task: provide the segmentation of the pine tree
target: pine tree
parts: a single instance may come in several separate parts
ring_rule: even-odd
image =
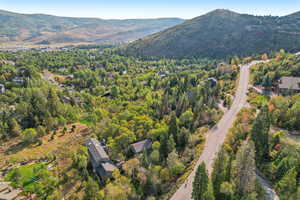
[[[204,199],[207,200],[214,200],[216,199],[214,193],[212,182],[212,181],[209,180],[208,187],[207,185],[207,190],[204,195]]]
[[[255,191],[255,186],[256,176],[255,169],[256,171],[255,158],[255,154],[254,145],[252,141],[251,140],[247,140],[242,144],[237,153],[235,162],[233,168],[233,180],[237,188],[238,193],[242,196],[248,195],[249,194]]]
[[[225,194],[221,193],[221,184],[224,182],[229,181],[230,161],[230,159],[223,147],[219,152],[217,157],[215,161],[214,162],[212,175],[211,176],[214,190],[216,198],[219,199],[226,199]]]
[[[194,200],[206,200],[205,197],[205,193],[207,192],[208,188],[208,181],[209,183],[208,174],[206,168],[205,163],[201,163],[197,169],[193,184],[193,187],[192,196]]]
[[[85,199],[90,200],[96,200],[98,195],[99,190],[99,186],[95,180],[94,180],[90,177],[88,177],[88,179],[85,185]]]
[[[257,119],[255,121],[251,131],[251,137],[254,142],[255,146],[256,154],[256,159],[258,163],[259,164],[268,157],[269,153],[269,135],[270,123],[268,111],[266,107],[264,107],[257,117]]]
[[[160,136],[160,145],[161,143],[159,150],[160,155],[160,159],[163,160],[166,158],[167,158],[169,152],[168,147],[168,133],[162,133]]]
[[[277,183],[277,187],[278,191],[286,197],[291,197],[293,193],[295,193],[297,190],[297,171],[295,167],[286,172],[286,173],[284,177]]]
[[[179,142],[178,135],[178,131],[179,133],[178,128],[176,114],[173,112],[172,112],[170,121],[169,122],[169,135],[173,135],[174,140],[176,144],[177,149],[178,147]]]

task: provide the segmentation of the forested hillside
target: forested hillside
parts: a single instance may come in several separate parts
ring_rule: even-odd
[[[216,10],[207,14],[187,21],[182,24],[176,26],[134,42],[130,44],[121,51],[125,54],[147,57],[155,56],[160,57],[178,58],[187,57],[205,57],[222,58],[235,55],[244,56],[274,51],[278,50],[282,48],[288,51],[293,51],[300,50],[300,25],[299,23],[300,13],[295,13],[291,15],[281,17],[269,16],[256,16],[236,13],[228,10]]]

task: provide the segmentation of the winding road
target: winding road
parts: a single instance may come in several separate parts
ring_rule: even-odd
[[[192,184],[194,179],[195,173],[199,165],[203,162],[206,164],[207,169],[210,174],[212,170],[212,165],[215,158],[217,154],[225,139],[227,133],[233,124],[238,113],[247,103],[247,95],[249,80],[249,68],[254,65],[263,61],[251,61],[253,62],[240,66],[240,78],[234,101],[230,109],[225,113],[220,121],[209,131],[206,141],[205,147],[203,151],[192,172],[187,179],[174,194],[171,198],[171,200],[188,200],[192,199]]]

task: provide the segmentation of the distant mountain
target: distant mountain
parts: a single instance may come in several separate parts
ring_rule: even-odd
[[[256,16],[236,13],[228,10],[218,9],[207,14],[184,22],[184,23],[136,41],[128,45],[122,52],[129,55],[142,56],[146,57],[151,56],[176,58],[183,57],[192,57],[197,56],[219,58],[236,55],[244,56],[259,53],[274,51],[283,48],[289,51],[300,51],[300,12],[290,15],[282,17],[266,16]]]
[[[93,18],[80,18],[62,17],[40,14],[21,14],[0,10],[0,43],[7,42],[21,42],[42,44],[55,43],[72,43],[81,42],[104,43],[115,43],[131,41],[176,25],[183,22],[183,19],[175,18],[147,19],[110,20],[106,20]]]

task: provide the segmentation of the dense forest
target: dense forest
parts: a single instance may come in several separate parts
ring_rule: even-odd
[[[6,89],[0,93],[0,116],[1,158],[3,162],[0,167],[6,167],[5,179],[11,181],[14,186],[22,188],[25,194],[35,194],[40,199],[105,199],[162,199],[175,187],[176,180],[187,172],[204,143],[204,129],[214,125],[222,115],[218,105],[222,103],[226,106],[230,105],[238,73],[238,58],[232,58],[232,65],[217,67],[217,61],[204,59],[186,59],[176,60],[172,59],[146,60],[116,55],[109,49],[104,50],[94,49],[75,48],[70,50],[46,52],[37,51],[7,52],[0,53],[0,84]],[[104,183],[99,182],[88,161],[88,153],[83,141],[91,137],[96,138],[105,143],[108,155],[114,163],[122,163],[122,168],[113,172],[112,177]],[[129,150],[129,145],[147,138],[152,140],[152,147],[141,154],[132,155]],[[69,143],[62,142],[69,139]],[[69,188],[76,188],[74,192]]]

